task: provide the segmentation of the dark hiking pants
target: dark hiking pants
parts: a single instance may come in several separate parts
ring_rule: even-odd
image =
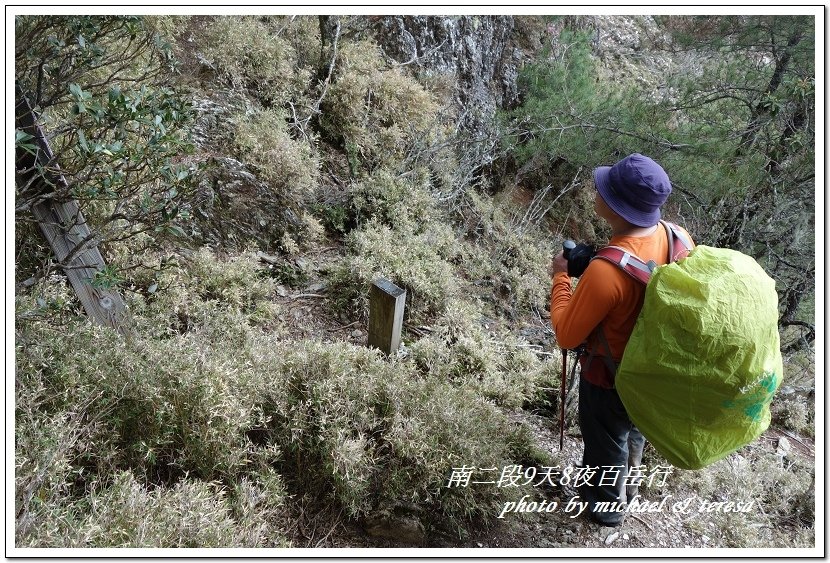
[[[606,389],[592,384],[580,377],[579,398],[579,421],[584,444],[583,466],[588,473],[594,472],[587,481],[578,487],[581,500],[589,502],[589,514],[598,522],[611,526],[621,524],[624,513],[621,507],[626,500],[626,477],[631,467],[640,466],[645,439],[632,423],[615,389]],[[636,487],[629,486],[629,496],[636,495]]]

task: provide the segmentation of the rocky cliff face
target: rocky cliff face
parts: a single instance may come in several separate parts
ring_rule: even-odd
[[[377,19],[378,39],[387,54],[399,63],[415,65],[420,72],[444,75],[455,83],[454,101],[459,111],[462,127],[477,136],[486,134],[496,110],[514,104],[518,97],[516,81],[523,53],[514,35],[516,24],[512,16],[390,16]]]

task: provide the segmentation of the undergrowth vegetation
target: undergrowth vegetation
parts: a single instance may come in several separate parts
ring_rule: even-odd
[[[534,436],[528,416],[555,411],[561,355],[551,348],[546,306],[551,288],[546,265],[567,231],[592,241],[603,239],[575,160],[590,148],[568,136],[574,162],[525,167],[526,175],[551,173],[568,188],[533,190],[527,202],[495,189],[505,179],[488,177],[465,149],[445,79],[421,76],[411,67],[390,61],[364,18],[339,18],[335,33],[312,16],[152,17],[148,27],[166,35],[181,63],[180,88],[195,100],[192,128],[196,154],[186,156],[188,189],[173,193],[154,183],[179,226],[174,239],[158,236],[149,221],[133,238],[102,247],[128,303],[132,330],[127,338],[88,323],[64,277],[53,271],[46,247],[29,241],[17,259],[44,269],[17,288],[15,303],[15,545],[19,547],[282,547],[294,545],[307,500],[352,525],[383,512],[402,511],[432,533],[460,539],[498,515],[504,503],[538,491],[531,487],[447,487],[453,469],[463,467],[552,466],[565,461]],[[765,509],[744,519],[691,520],[707,535],[713,522],[725,547],[808,545],[812,540],[814,469],[806,461],[751,448],[707,471],[683,473],[673,492],[756,501]],[[402,352],[389,358],[342,335],[366,329],[369,286],[381,276],[407,290]],[[594,91],[585,37],[564,35],[575,47],[562,68],[529,67],[547,78],[573,79],[562,96]],[[815,407],[793,398],[772,404],[775,424],[788,431],[814,436]],[[297,303],[307,297],[322,305],[301,311],[325,327],[308,339],[298,333]],[[552,137],[532,133],[505,168],[518,167]],[[812,363],[801,356],[804,379],[812,379]],[[593,115],[607,111],[607,102],[590,106]],[[30,226],[17,237],[36,238]],[[596,138],[614,136],[595,129]]]
[[[815,493],[815,473],[812,461],[789,453],[775,453],[750,447],[738,454],[716,463],[705,471],[676,471],[676,498],[692,498],[696,500],[688,525],[693,530],[710,538],[716,538],[715,543],[727,547],[755,548],[772,546],[779,547],[800,547],[814,543]],[[750,508],[739,513],[720,510],[707,510],[706,507],[719,502],[729,502]]]
[[[154,545],[161,546],[271,546],[289,541],[279,533],[284,516],[278,509],[289,495],[312,490],[340,505],[348,516],[358,518],[383,505],[413,503],[437,515],[434,525],[461,528],[475,518],[490,518],[504,499],[498,488],[446,488],[450,469],[479,462],[488,466],[544,461],[527,428],[510,421],[496,404],[519,404],[536,391],[533,380],[516,390],[510,378],[526,378],[525,368],[535,370],[537,382],[549,375],[536,357],[519,349],[507,355],[479,348],[488,344],[469,320],[459,327],[451,314],[428,346],[441,349],[453,364],[434,369],[423,344],[409,359],[386,360],[376,351],[346,343],[285,340],[259,326],[272,313],[253,306],[269,282],[253,277],[256,262],[248,255],[221,262],[201,252],[184,271],[188,272],[146,303],[133,302],[135,316],[146,320],[145,334],[127,341],[78,317],[62,319],[30,299],[18,299],[16,446],[17,545],[58,546]]]

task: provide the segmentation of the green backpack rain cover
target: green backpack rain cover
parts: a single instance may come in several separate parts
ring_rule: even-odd
[[[664,457],[675,466],[684,469],[698,469],[721,459],[760,436],[770,424],[769,404],[782,379],[783,369],[778,330],[778,300],[774,282],[752,258],[732,250],[697,245],[687,258],[655,269],[646,287],[644,304],[616,375],[616,389],[633,423]]]

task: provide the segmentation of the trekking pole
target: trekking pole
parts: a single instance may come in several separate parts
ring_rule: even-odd
[[[567,378],[567,349],[561,349],[562,355],[562,372],[560,388],[560,411],[559,415],[560,435],[559,445],[560,451],[563,449],[564,441],[565,409],[567,386],[566,382]]]
[[[564,348],[561,348],[562,358],[562,371],[560,387],[560,411],[559,415],[560,435],[559,447],[562,451],[564,444],[565,409],[567,390],[567,355],[568,351]],[[576,246],[574,242],[566,239],[563,243],[563,256],[567,261],[570,257],[570,253]]]

